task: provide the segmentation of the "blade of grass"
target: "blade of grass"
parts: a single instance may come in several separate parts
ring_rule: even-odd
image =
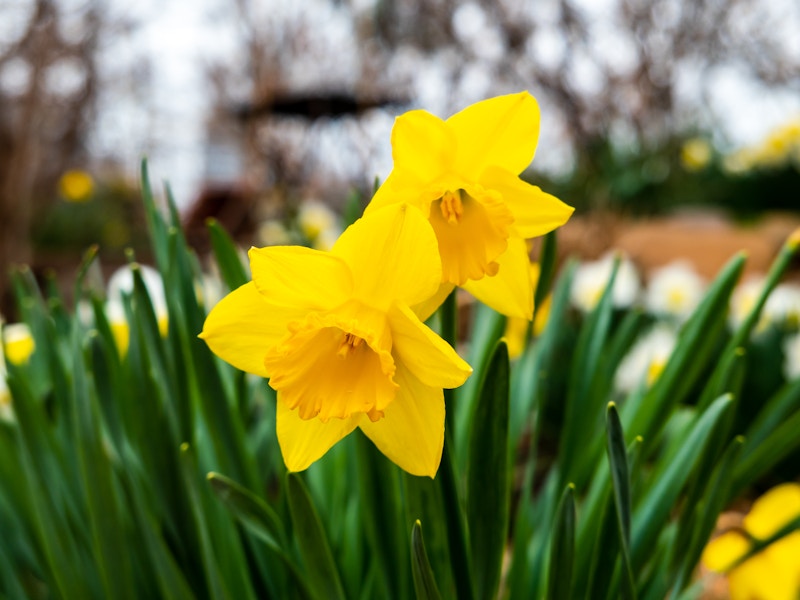
[[[501,566],[508,532],[510,492],[510,472],[508,439],[509,417],[509,359],[506,344],[501,340],[496,346],[487,369],[476,408],[468,449],[467,496],[467,516],[472,564],[475,574],[476,593],[479,598],[495,598],[500,580]]]
[[[294,473],[288,473],[286,478],[287,488],[287,496],[294,529],[294,536],[306,567],[306,571],[311,589],[319,599],[345,599],[344,591],[325,531],[307,489],[300,476]]]
[[[575,516],[574,486],[569,483],[563,494],[556,513],[551,540],[549,573],[548,571],[547,600],[572,600],[573,569],[575,549]]]
[[[411,561],[413,578],[416,597],[419,600],[440,600],[441,597],[428,559],[423,538],[420,521],[416,520],[412,528],[411,543]]]

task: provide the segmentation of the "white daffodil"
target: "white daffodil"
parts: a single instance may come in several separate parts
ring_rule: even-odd
[[[581,264],[576,271],[571,290],[571,300],[574,306],[585,312],[590,312],[594,308],[604,292],[612,273],[614,258],[612,254],[608,254],[598,260]],[[641,288],[639,276],[632,262],[629,259],[622,257],[612,291],[612,301],[614,306],[618,308],[626,308],[635,303],[639,296]]]
[[[787,380],[791,380],[800,377],[800,332],[787,337],[784,342],[783,348],[784,352],[784,374]]]
[[[687,261],[676,261],[653,272],[645,296],[645,307],[653,314],[675,318],[679,321],[683,321],[690,316],[701,300],[705,289],[705,283],[703,279]]]
[[[659,324],[652,328],[638,339],[620,364],[616,372],[614,384],[617,391],[625,394],[629,393],[644,383],[649,386],[653,384],[661,373],[675,347],[677,340],[676,330],[665,324]]]

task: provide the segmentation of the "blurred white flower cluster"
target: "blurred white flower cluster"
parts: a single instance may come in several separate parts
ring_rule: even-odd
[[[757,334],[765,331],[769,328],[776,328],[784,335],[782,347],[784,356],[783,370],[786,380],[792,380],[800,376],[800,285],[793,283],[780,283],[771,293],[767,299],[755,330]],[[756,304],[765,284],[765,278],[760,276],[750,278],[738,286],[731,298],[730,315],[730,323],[732,328],[738,327]]]

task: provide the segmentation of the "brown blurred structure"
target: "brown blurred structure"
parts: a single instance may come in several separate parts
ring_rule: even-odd
[[[559,232],[559,249],[563,255],[579,257],[586,260],[593,260],[612,250],[621,250],[646,274],[677,260],[687,260],[705,280],[712,280],[728,260],[738,252],[743,250],[747,255],[744,278],[749,275],[766,274],[772,262],[789,235],[800,227],[800,215],[776,213],[766,215],[756,223],[746,226],[736,224],[717,211],[693,212],[643,220],[632,220],[610,214],[597,214],[573,217]],[[795,264],[790,273],[792,277],[800,277],[800,264]]]
[[[57,199],[56,184],[61,173],[71,167],[83,164],[86,157],[85,141],[94,113],[94,101],[97,89],[97,76],[95,67],[96,35],[98,28],[97,2],[89,1],[83,5],[82,25],[79,32],[67,26],[64,12],[54,0],[32,0],[33,7],[30,18],[14,42],[3,48],[0,58],[0,68],[12,65],[19,74],[16,89],[0,88],[0,311],[9,311],[7,270],[11,265],[31,262],[30,232],[32,221],[42,208]]]

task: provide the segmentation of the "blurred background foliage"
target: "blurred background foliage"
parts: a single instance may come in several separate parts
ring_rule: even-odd
[[[324,204],[340,214],[369,198],[376,180],[391,168],[389,133],[395,115],[421,106],[443,117],[484,97],[529,88],[543,109],[540,146],[528,179],[553,191],[584,213],[612,212],[636,216],[661,214],[686,205],[717,207],[749,221],[766,209],[797,210],[798,158],[797,91],[800,80],[800,7],[790,0],[616,0],[476,1],[436,0],[312,0],[301,3],[278,0],[204,0],[196,4],[144,2],[133,5],[115,0],[6,0],[0,8],[0,268],[28,262],[38,275],[45,266],[72,267],[87,244],[99,243],[101,257],[116,262],[123,246],[139,247],[142,216],[135,201],[135,166],[143,154],[149,155],[157,176],[172,180],[191,244],[204,251],[209,245],[203,222],[216,217],[242,244],[267,244],[275,222],[288,224],[305,203]],[[91,178],[90,190],[78,201],[66,202],[64,179],[81,171]],[[0,310],[11,310],[6,278],[0,279]]]

